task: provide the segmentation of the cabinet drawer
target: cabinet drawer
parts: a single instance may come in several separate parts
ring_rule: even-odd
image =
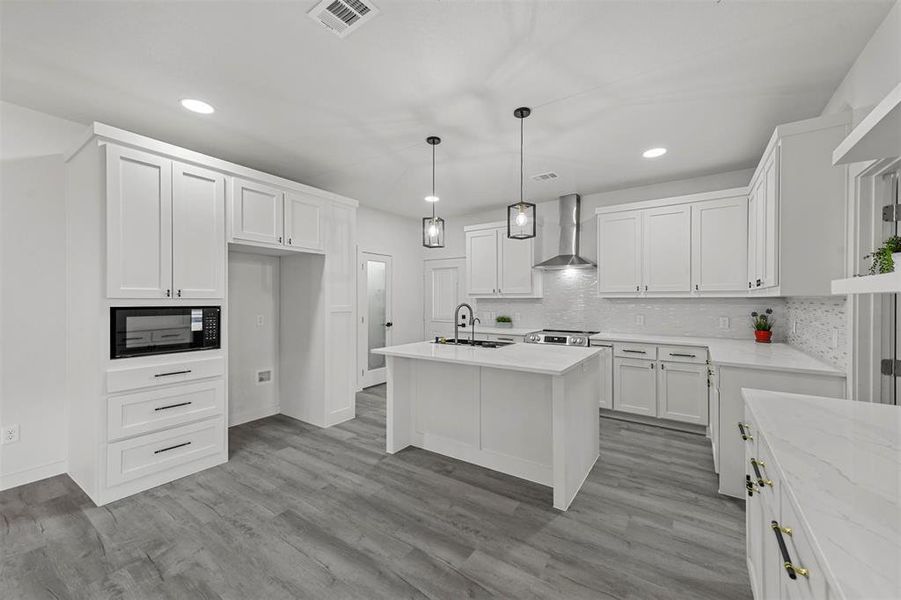
[[[108,401],[108,440],[116,440],[222,414],[224,405],[224,380],[214,379],[185,385],[181,385],[110,397]]]
[[[788,549],[789,559],[794,567],[808,570],[806,575],[797,574],[796,579],[791,579],[785,568],[781,568],[780,577],[782,582],[783,598],[808,598],[812,599],[827,598],[827,591],[828,585],[822,572],[815,560],[812,546],[783,488],[780,494],[781,510],[781,520],[778,525],[791,530],[790,534],[783,533],[783,538]],[[780,565],[783,557],[779,557]],[[774,531],[769,535],[775,535]]]
[[[215,356],[201,359],[191,359],[175,362],[163,362],[120,369],[111,369],[107,371],[107,393],[114,393],[128,390],[144,388],[220,376],[224,374],[224,360],[222,356]]]
[[[629,343],[614,343],[613,347],[615,357],[632,358],[647,360],[656,360],[657,356],[657,346],[653,344]]]
[[[658,346],[658,355],[659,359],[671,362],[685,362],[702,364],[707,362],[707,348],[699,347],[671,346],[661,346]]]
[[[222,416],[208,420],[119,442],[112,443],[107,446],[107,483],[110,487],[157,473],[217,454],[224,450],[226,430]]]
[[[505,334],[487,334],[486,338],[491,341],[509,342],[520,343],[524,341],[524,337],[515,335]]]

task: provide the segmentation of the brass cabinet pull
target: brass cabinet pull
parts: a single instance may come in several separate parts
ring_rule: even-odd
[[[776,536],[780,551],[783,561],[783,565],[790,579],[796,580],[798,575],[805,577],[809,577],[809,570],[793,564],[783,537],[783,533],[791,536],[791,529],[780,526],[777,521],[771,521],[771,528]]]
[[[765,485],[773,488],[773,481],[762,476],[760,469],[760,467],[765,467],[764,463],[752,457],[750,460],[750,462],[757,477],[757,482],[761,487]]]
[[[751,432],[751,427],[748,425],[738,421],[738,427],[742,440],[747,441],[751,441],[754,439],[750,432]]]

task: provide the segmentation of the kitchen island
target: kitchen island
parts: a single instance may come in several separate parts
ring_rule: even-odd
[[[410,445],[548,486],[553,487],[553,507],[567,510],[599,455],[598,405],[600,357],[598,348],[546,346],[531,344],[513,344],[496,348],[420,342],[373,350],[387,357],[387,452],[393,454]]]

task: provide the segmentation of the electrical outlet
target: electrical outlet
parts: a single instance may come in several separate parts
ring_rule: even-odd
[[[271,381],[272,375],[271,370],[263,370],[257,372],[257,384],[267,383]]]
[[[729,317],[719,317],[719,328],[722,329],[729,329],[730,327],[730,321]]]
[[[0,443],[6,444],[15,443],[19,441],[19,425],[8,425],[2,427],[2,438],[0,438]]]
[[[635,317],[635,324],[639,326],[643,326],[645,321],[644,319],[644,315],[642,314],[637,314]]]
[[[260,314],[256,316],[256,326],[261,328],[264,324],[264,316]]]

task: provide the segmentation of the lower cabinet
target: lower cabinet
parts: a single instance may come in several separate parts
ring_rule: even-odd
[[[707,365],[661,361],[657,373],[657,397],[658,401],[657,412],[657,417],[702,425],[708,425],[708,407],[707,396],[708,390]]]
[[[616,357],[614,361],[614,391],[613,406],[614,410],[654,417],[657,416],[657,408],[656,389],[657,385],[656,374],[656,361]]]

